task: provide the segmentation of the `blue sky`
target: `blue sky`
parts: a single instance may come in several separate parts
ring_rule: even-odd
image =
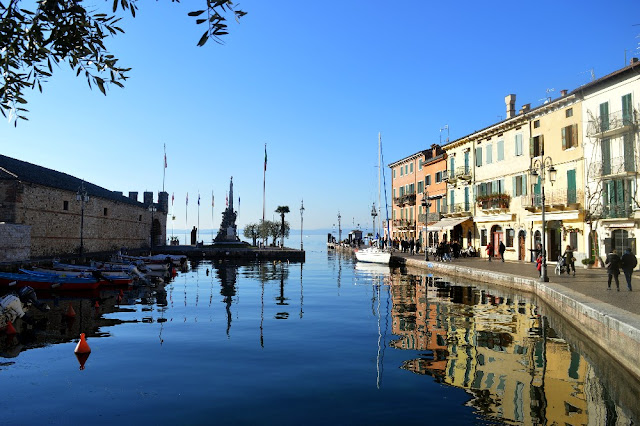
[[[161,191],[163,175],[163,143],[167,148],[166,191],[175,194],[175,228],[196,226],[198,216],[197,193],[201,195],[200,228],[218,228],[231,175],[234,179],[235,203],[240,196],[239,226],[261,219],[264,147],[267,142],[266,217],[272,219],[278,205],[288,205],[292,212],[287,218],[293,228],[300,228],[300,201],[304,199],[304,228],[332,228],[341,212],[343,228],[371,228],[371,205],[377,198],[377,137],[381,131],[384,159],[387,164],[426,148],[447,136],[442,127],[449,125],[451,141],[505,118],[504,96],[515,92],[517,109],[524,103],[541,104],[548,88],[556,98],[561,89],[573,89],[590,81],[592,69],[597,78],[622,67],[640,40],[640,1],[614,1],[606,3],[592,1],[486,2],[453,2],[350,0],[336,3],[287,1],[244,0],[240,6],[248,13],[239,24],[232,22],[224,46],[209,42],[203,49],[195,46],[204,30],[185,15],[205,1],[191,0],[176,4],[165,0],[141,3],[136,19],[128,17],[121,23],[126,33],[108,41],[107,46],[125,66],[134,67],[124,89],[110,88],[106,97],[62,66],[44,87],[44,93],[28,92],[29,121],[14,125],[0,121],[0,153],[74,175],[114,191]],[[211,191],[216,196],[212,223]],[[387,169],[387,187],[390,194],[391,183]],[[184,201],[189,192],[188,216]]]

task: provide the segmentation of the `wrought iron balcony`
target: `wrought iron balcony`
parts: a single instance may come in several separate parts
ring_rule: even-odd
[[[605,116],[601,116],[591,117],[587,125],[587,136],[598,138],[612,137],[618,134],[630,131],[638,125],[638,111],[634,109],[628,112],[618,111],[610,113]]]
[[[638,162],[634,154],[622,157],[616,157],[600,162],[593,162],[589,167],[589,177],[594,178],[600,178],[610,176],[614,176],[630,174],[635,174],[638,170]]]
[[[392,221],[394,226],[395,227],[399,229],[414,229],[415,227],[416,222],[414,220],[402,219],[396,219]]]
[[[456,168],[455,173],[455,177],[466,180],[471,180],[470,167],[466,166],[460,166]]]
[[[447,211],[449,215],[453,215],[455,216],[459,215],[461,216],[466,215],[470,215],[471,211],[471,202],[464,202],[462,203],[457,203],[452,205],[448,205],[448,207]]]
[[[510,204],[511,198],[510,194],[502,193],[498,193],[496,194],[480,195],[476,197],[476,201],[479,207],[484,210],[501,209],[508,209]]]
[[[429,214],[429,223],[431,223],[436,222],[440,220],[441,216],[439,213],[430,211]],[[425,213],[420,213],[418,216],[418,222],[423,224],[425,223],[426,215]]]
[[[633,212],[632,208],[630,204],[607,204],[602,207],[601,214],[601,218],[605,219],[628,218],[633,216]]]
[[[415,192],[410,194],[404,194],[399,197],[394,198],[393,201],[395,205],[403,206],[406,205],[415,205],[416,201],[416,196]]]
[[[545,206],[547,206],[559,209],[570,208],[572,209],[583,203],[583,190],[577,190],[560,189],[545,192]],[[528,210],[534,210],[542,207],[542,194],[530,194],[522,197],[522,206]]]

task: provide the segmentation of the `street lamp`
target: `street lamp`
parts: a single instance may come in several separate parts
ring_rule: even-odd
[[[372,219],[373,221],[372,236],[374,238],[376,237],[375,228],[375,224],[376,218],[378,214],[375,207],[375,203],[373,203],[373,205],[371,213]]]
[[[549,282],[547,271],[546,237],[546,230],[545,207],[546,202],[545,197],[545,190],[544,186],[547,172],[549,173],[549,180],[553,186],[556,179],[557,170],[553,167],[553,162],[551,158],[542,156],[541,158],[535,160],[530,171],[533,183],[534,179],[540,178],[541,191],[542,215],[542,260],[540,280],[542,282]]]
[[[302,199],[301,204],[300,210],[301,218],[301,251],[303,251],[303,213],[305,209],[304,210],[303,201]]]
[[[428,243],[429,239],[428,234],[428,227],[429,211],[431,204],[428,191],[423,192],[423,198],[421,202],[422,206],[426,208],[425,225],[425,261],[429,261],[428,252],[428,247],[429,249]]]
[[[84,181],[82,181],[81,185],[78,190],[76,196],[76,200],[81,202],[81,222],[80,247],[80,251],[79,253],[82,260],[84,252],[83,238],[84,216],[84,208],[85,202],[89,202],[89,197],[86,190],[84,186]]]
[[[154,243],[154,235],[153,230],[154,218],[154,214],[157,210],[156,206],[152,203],[149,207],[148,209],[151,213],[151,219],[150,236],[150,240],[151,254],[152,254]]]

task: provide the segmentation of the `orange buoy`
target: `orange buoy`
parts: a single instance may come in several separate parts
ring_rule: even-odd
[[[80,370],[84,370],[85,368],[85,364],[90,354],[91,353],[76,353],[75,355],[80,365]]]
[[[5,329],[5,333],[8,335],[13,335],[17,334],[17,332],[11,321],[9,321],[6,326]]]
[[[67,311],[65,315],[68,317],[72,318],[76,316],[76,314],[73,308],[71,303],[69,303]]]
[[[87,354],[91,352],[91,350],[85,339],[85,334],[81,332],[80,336],[80,340],[77,345],[74,351],[74,353],[79,354]]]

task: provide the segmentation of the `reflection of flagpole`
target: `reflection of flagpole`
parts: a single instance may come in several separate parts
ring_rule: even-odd
[[[186,242],[190,240],[187,239],[188,225],[188,192],[187,192],[186,196],[186,200],[185,219],[185,245],[188,243]]]
[[[213,190],[211,190],[211,242],[213,243],[213,205]]]
[[[171,213],[172,221],[172,239],[174,235],[174,223],[175,219],[174,202],[174,193],[172,193],[171,205],[172,215]]]
[[[263,182],[263,215],[262,220],[264,223],[265,217],[265,204],[266,184],[266,177],[267,161],[267,157],[266,142],[265,144],[265,156],[264,161]]]
[[[197,231],[198,239],[197,237],[198,242],[200,240],[199,236],[200,232],[200,226],[199,222],[200,218],[199,211],[200,213],[200,194],[198,194],[198,212],[197,229],[198,227]]]

